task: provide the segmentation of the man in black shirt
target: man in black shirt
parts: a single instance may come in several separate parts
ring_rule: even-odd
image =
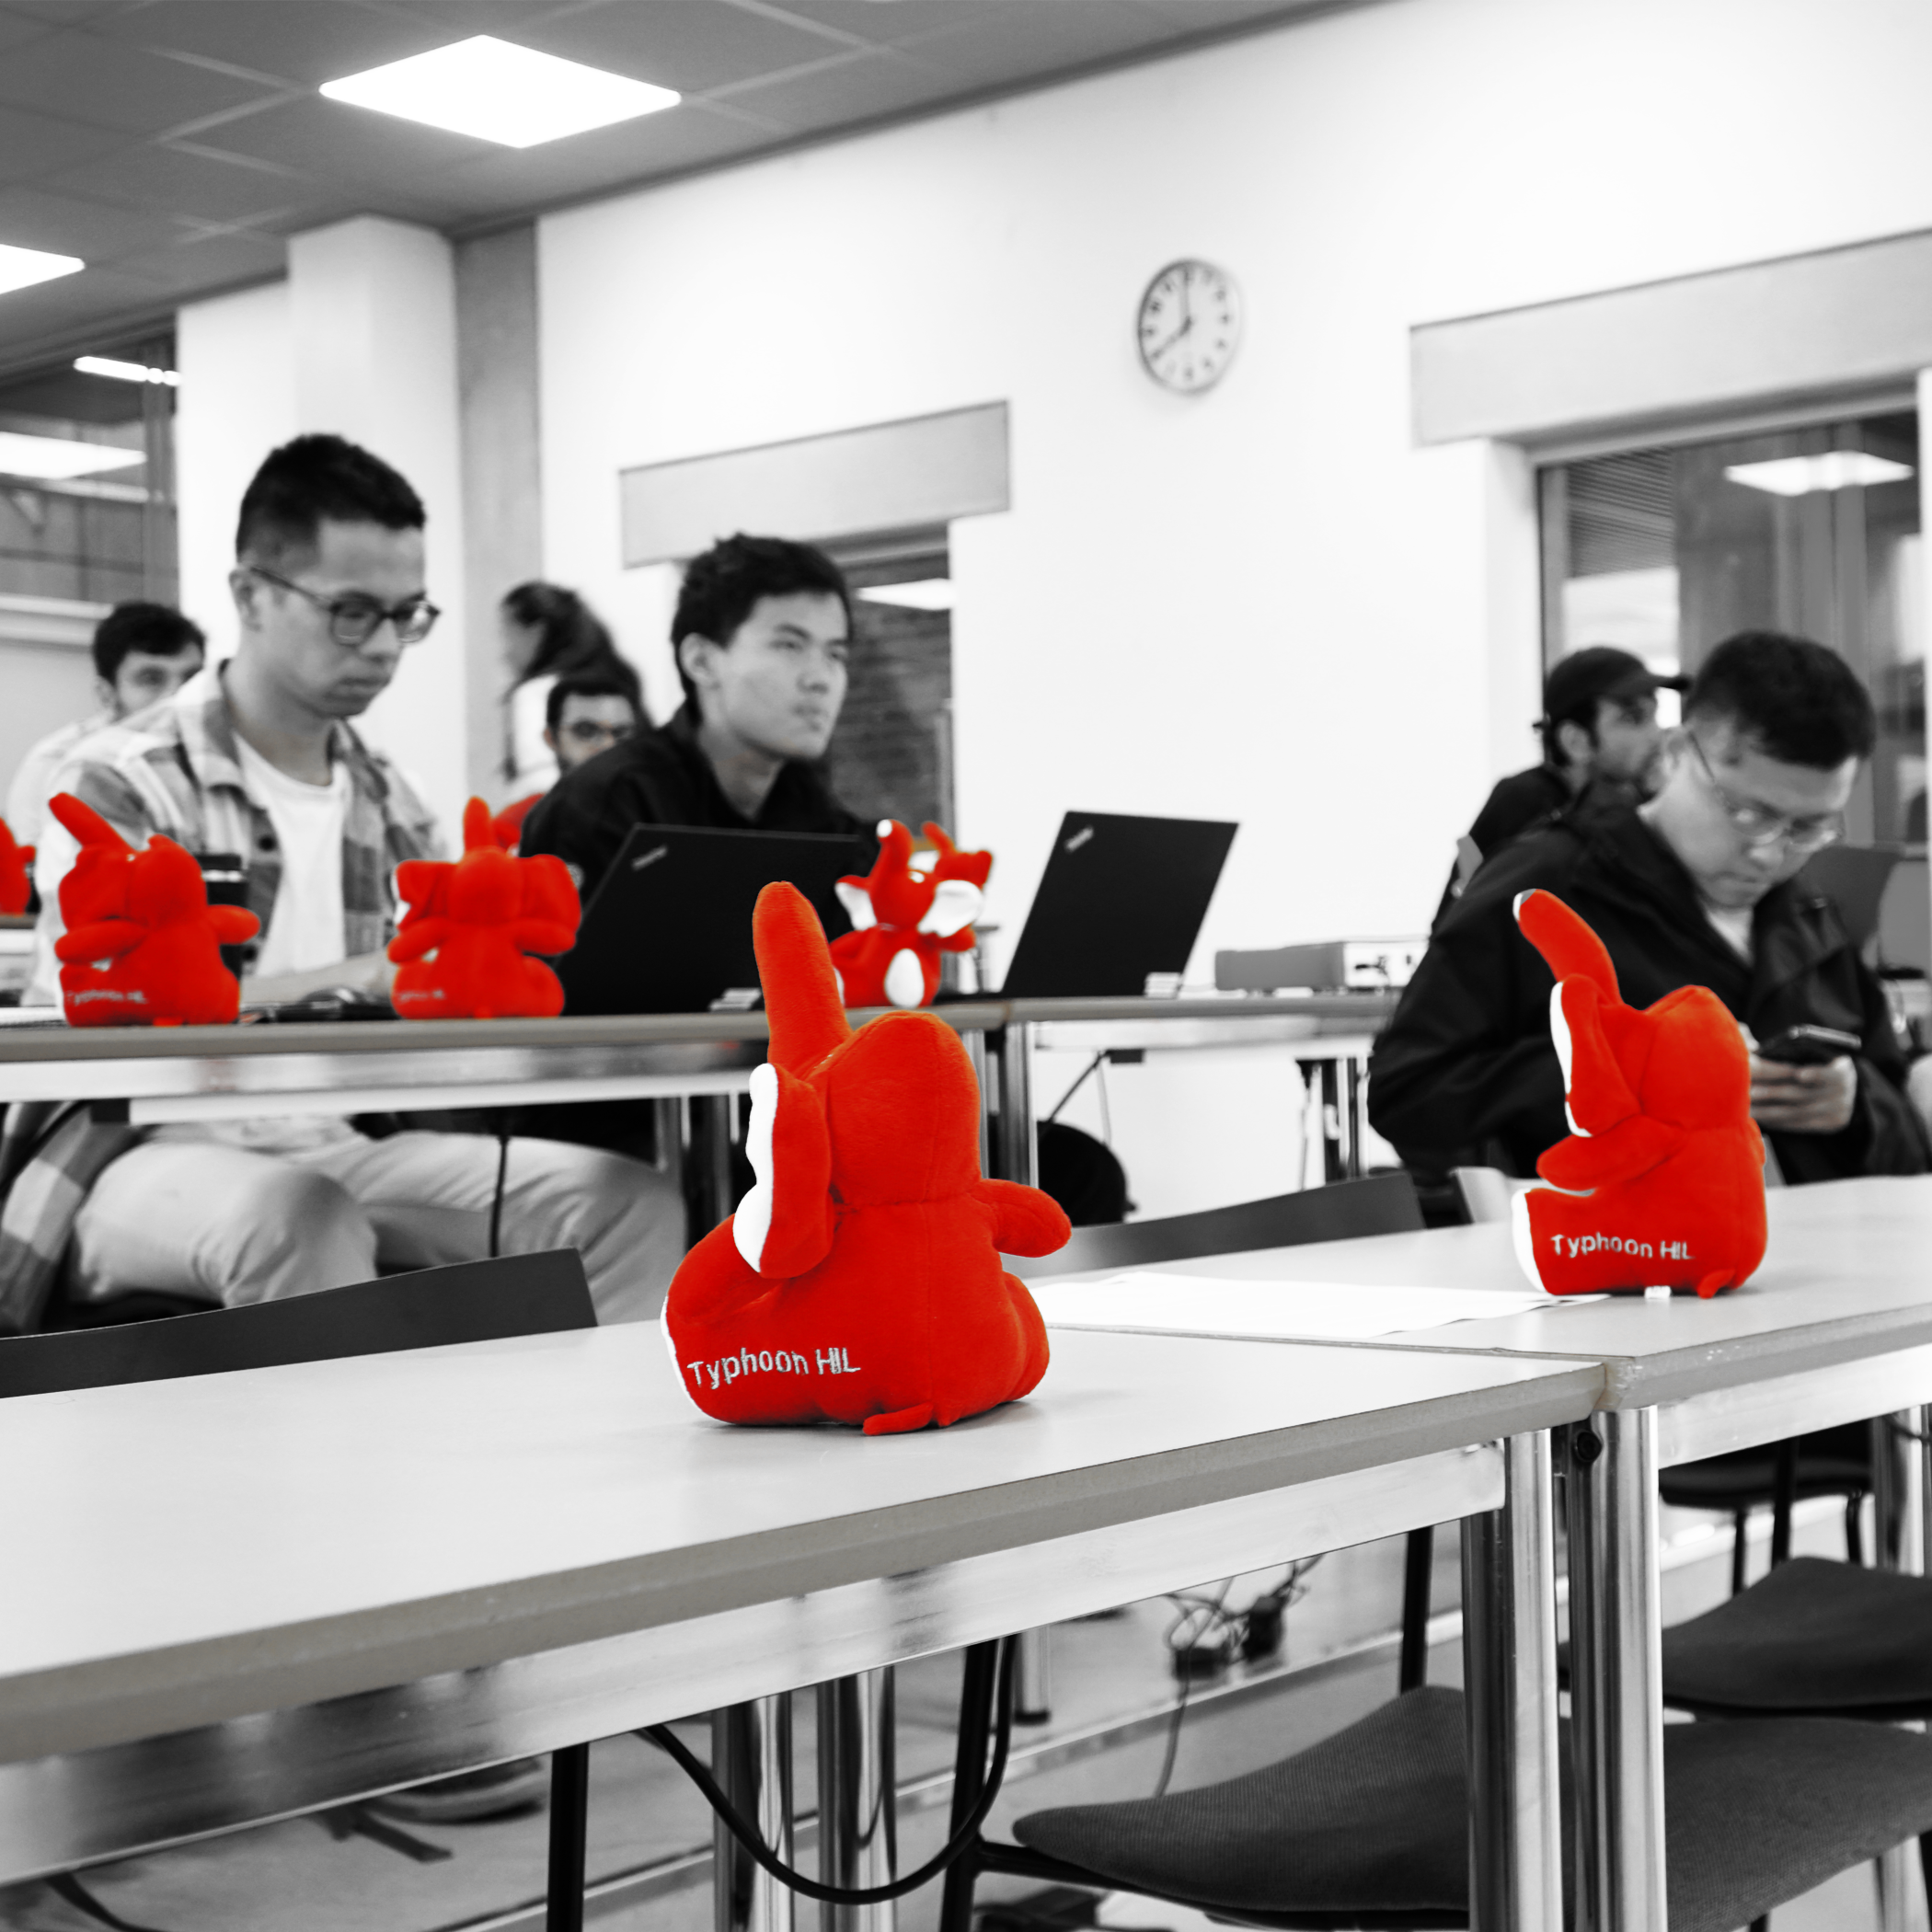
[[[1718,646],[1701,670],[1665,753],[1663,783],[1648,804],[1574,811],[1495,854],[1443,917],[1371,1062],[1370,1118],[1419,1175],[1432,1180],[1455,1165],[1497,1165],[1526,1177],[1544,1150],[1565,1136],[1564,1082],[1549,1032],[1550,971],[1514,926],[1514,900],[1530,888],[1548,889],[1590,922],[1608,948],[1627,1002],[1643,1007],[1683,984],[1708,985],[1759,1042],[1795,1024],[1814,1023],[1855,1034],[1860,1048],[1823,1066],[1794,1066],[1753,1055],[1753,1110],[1788,1182],[1926,1169],[1926,1139],[1903,1089],[1904,1066],[1882,993],[1828,902],[1795,878],[1810,855],[1843,834],[1842,811],[1875,734],[1870,701],[1843,661],[1819,644],[1770,633],[1744,633]]]
[[[566,775],[525,820],[520,848],[524,854],[553,853],[570,866],[588,901],[635,824],[852,834],[864,827],[830,792],[815,766],[830,742],[845,694],[851,621],[849,592],[838,567],[816,547],[782,539],[738,535],[718,543],[688,566],[671,629],[684,704],[662,730],[637,735]]]

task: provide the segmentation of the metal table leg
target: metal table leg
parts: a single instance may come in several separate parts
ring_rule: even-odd
[[[890,1883],[896,1874],[896,1799],[894,1673],[889,1666],[818,1686],[820,1882],[855,1890]],[[889,1902],[868,1906],[821,1905],[822,1932],[893,1932],[896,1907]]]
[[[995,1177],[1026,1185],[1038,1185],[1037,1144],[1032,1093],[1033,1028],[1029,1024],[1009,1024],[996,1037],[995,1052],[998,1075],[997,1131],[993,1140]]]
[[[1501,1511],[1464,1519],[1462,1538],[1465,1672],[1468,1715],[1471,1802],[1471,1925],[1477,1932],[1545,1932],[1562,1924],[1562,1880],[1552,1489],[1549,1432],[1536,1432],[1505,1441],[1506,1500]]]
[[[546,1932],[583,1932],[590,1746],[586,1743],[560,1749],[552,1754]]]
[[[1573,1430],[1568,1471],[1573,1712],[1578,1788],[1578,1932],[1666,1932],[1656,1414],[1653,1409],[1603,1411]]]
[[[793,1862],[792,1711],[789,1693],[757,1699],[712,1713],[714,1772],[742,1813],[755,1823],[762,1840],[788,1866]],[[758,1867],[721,1823],[714,1822],[714,1923],[717,1932],[793,1932],[795,1893]]]

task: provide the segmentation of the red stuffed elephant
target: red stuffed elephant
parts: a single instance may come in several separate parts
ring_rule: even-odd
[[[822,931],[809,903],[788,883],[760,893],[753,933],[771,1028],[770,1061],[753,1073],[747,1150],[758,1179],[735,1213],[692,1249],[673,1279],[665,1313],[666,1333],[685,1392],[707,1416],[737,1423],[840,1422],[880,1435],[948,1424],[1027,1395],[1049,1363],[1045,1327],[1026,1288],[1001,1270],[1001,1252],[1040,1256],[1059,1248],[1071,1233],[1066,1216],[1051,1198],[1034,1189],[980,1178],[978,1088],[959,1036],[929,1013],[889,1013],[854,1032],[842,1008]]]
[[[554,972],[533,953],[558,955],[573,945],[581,914],[578,895],[565,865],[554,857],[513,857],[499,845],[488,805],[473,798],[464,812],[465,854],[457,862],[410,860],[397,868],[397,890],[410,907],[388,948],[388,958],[399,965],[391,996],[398,1014],[408,1018],[551,1017],[562,1012],[564,994]]]
[[[29,868],[35,856],[35,847],[18,845],[5,821],[0,819],[0,915],[17,916],[26,911],[30,899],[31,885]]]
[[[1764,1257],[1766,1237],[1763,1140],[1750,1115],[1750,1057],[1737,1021],[1706,987],[1679,987],[1642,1011],[1623,1004],[1610,956],[1592,928],[1560,900],[1539,889],[1515,901],[1517,923],[1557,975],[1549,1012],[1572,1133],[1542,1155],[1537,1171],[1553,1187],[1529,1190],[1512,1203],[1516,1252],[1529,1277],[1556,1295],[1664,1285],[1707,1297],[1746,1281]]]
[[[220,947],[250,939],[259,928],[257,916],[240,908],[209,905],[200,865],[180,845],[157,834],[137,853],[106,820],[71,794],[60,793],[50,801],[51,812],[79,842],[80,851],[58,889],[63,931],[55,947],[66,1018],[74,1026],[216,1024],[234,1022],[239,1008],[240,983],[221,962]]]
[[[912,835],[898,821],[880,822],[880,851],[869,876],[862,879],[850,875],[837,881],[837,893],[854,929],[832,944],[831,955],[847,1005],[857,1006],[889,1005],[910,1009],[930,1004],[938,984],[940,952],[970,950],[975,942],[971,922],[977,916],[994,857],[989,852],[960,852],[942,829],[928,821],[922,829],[937,852],[936,863],[924,872],[911,867]]]

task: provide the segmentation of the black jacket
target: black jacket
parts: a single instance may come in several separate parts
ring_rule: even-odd
[[[1754,961],[1748,965],[1709,925],[1688,873],[1633,809],[1623,807],[1572,813],[1495,854],[1437,926],[1423,960],[1371,1058],[1370,1119],[1412,1169],[1433,1179],[1455,1165],[1497,1165],[1528,1177],[1539,1154],[1566,1134],[1562,1081],[1549,1033],[1550,970],[1514,926],[1513,901],[1536,886],[1554,891],[1594,927],[1609,950],[1627,1002],[1644,1007],[1682,984],[1706,984],[1763,1041],[1801,1021],[1838,1028],[1859,1036],[1858,1096],[1852,1122],[1837,1135],[1772,1134],[1782,1175],[1790,1182],[1926,1170],[1929,1148],[1903,1087],[1905,1067],[1882,991],[1857,954],[1830,902],[1790,881],[1769,891],[1754,912]]]
[[[834,797],[814,766],[795,760],[783,765],[755,820],[745,817],[726,797],[696,738],[695,722],[685,706],[661,730],[637,734],[568,774],[530,812],[523,826],[519,849],[523,855],[554,854],[579,869],[581,894],[587,903],[633,827],[641,823],[683,827],[848,834],[867,828]]]

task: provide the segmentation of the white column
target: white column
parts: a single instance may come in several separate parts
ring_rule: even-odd
[[[428,592],[444,612],[436,632],[407,653],[397,679],[358,727],[408,770],[454,840],[466,788],[464,558],[454,279],[451,245],[431,230],[376,217],[358,217],[290,239],[289,314],[296,418],[300,431],[338,432],[368,448],[407,476],[427,507]]]
[[[1540,545],[1534,466],[1521,445],[1498,441],[1481,444],[1482,464],[1485,609],[1489,671],[1489,753],[1491,776],[1500,776],[1536,762],[1540,753],[1531,726],[1541,711],[1542,673]]]

